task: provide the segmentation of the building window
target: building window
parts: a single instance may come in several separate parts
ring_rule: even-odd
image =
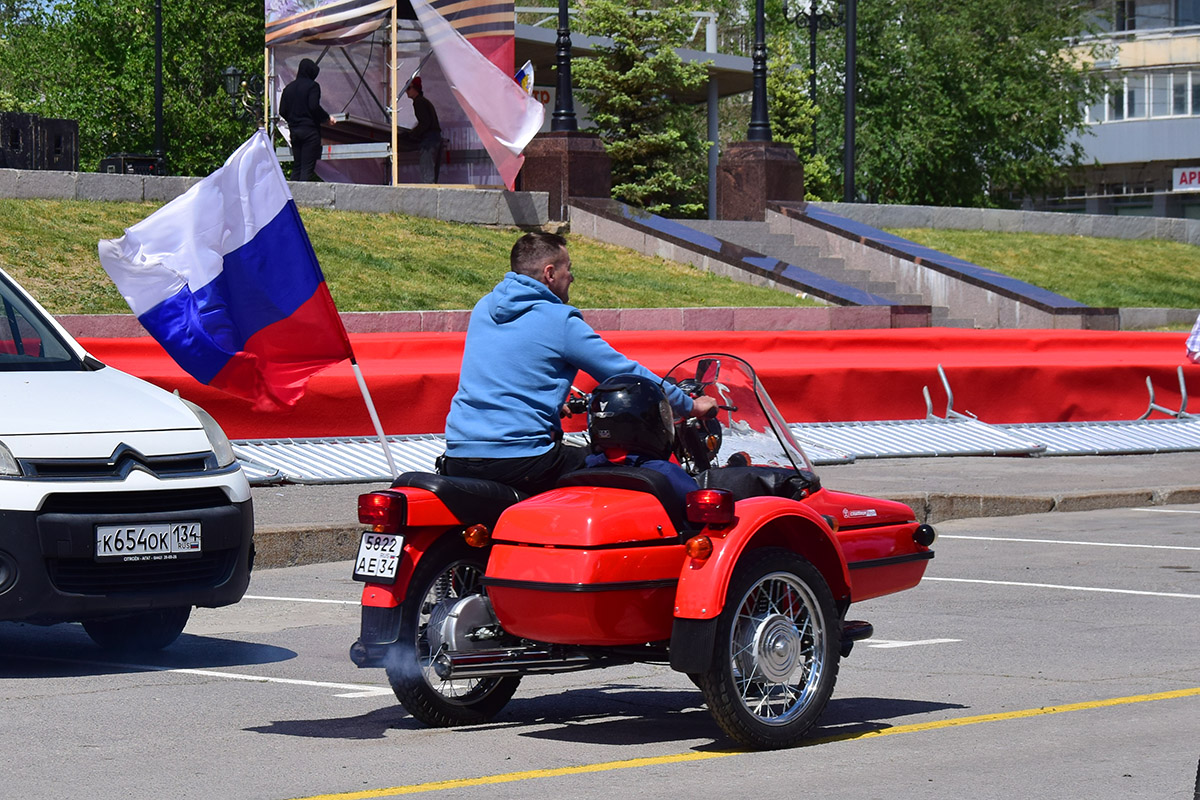
[[[1189,93],[1189,73],[1176,73],[1171,76],[1172,82],[1172,113],[1175,115],[1188,115],[1190,112]]]
[[[1128,119],[1138,119],[1145,118],[1147,114],[1147,95],[1146,86],[1148,78],[1147,74],[1130,73],[1126,78],[1126,114]]]
[[[1125,98],[1124,81],[1122,80],[1113,84],[1110,88],[1108,94],[1108,106],[1107,121],[1117,121],[1125,119]]]
[[[1151,89],[1150,94],[1150,116],[1155,117],[1164,117],[1173,115],[1172,95],[1171,91],[1172,81],[1172,74],[1159,72],[1150,74]]]
[[[1200,25],[1200,0],[1176,0],[1175,7],[1175,26],[1180,27],[1193,26]]]

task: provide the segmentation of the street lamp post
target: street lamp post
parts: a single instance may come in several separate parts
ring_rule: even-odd
[[[857,79],[856,72],[856,32],[857,0],[846,0],[845,32],[846,54],[845,119],[844,177],[843,202],[852,203],[856,201],[855,178],[855,104]]]
[[[831,0],[803,0],[794,10],[790,10],[788,0],[783,0],[783,15],[786,20],[797,25],[804,24],[808,26],[809,46],[809,100],[815,112],[817,104],[817,55],[818,35],[820,30],[835,27],[842,24],[841,13],[833,9]],[[811,151],[814,156],[817,152],[817,121],[814,113]]]
[[[747,136],[747,141],[772,142],[772,137],[769,123],[766,94],[767,58],[765,41],[764,0],[756,0],[755,17],[755,38],[752,55],[752,76],[753,82],[751,116]]]
[[[162,52],[163,48],[162,33],[162,5],[161,0],[155,0],[154,8],[155,18],[155,64],[154,87],[155,119],[155,174],[160,175],[165,175],[165,155],[163,105]]]
[[[555,109],[551,119],[551,131],[578,131],[576,116],[573,107],[573,103],[570,72],[571,48],[567,0],[559,0],[558,7],[557,52],[556,73],[557,73]]]

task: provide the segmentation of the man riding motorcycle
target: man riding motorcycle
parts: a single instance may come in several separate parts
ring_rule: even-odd
[[[458,386],[445,424],[446,453],[438,468],[444,476],[487,478],[530,494],[551,489],[559,476],[583,466],[586,450],[563,445],[561,419],[564,401],[580,369],[600,381],[620,373],[632,373],[660,383],[659,377],[612,348],[583,319],[580,310],[568,303],[570,283],[574,280],[566,240],[555,234],[535,232],[522,235],[510,253],[510,273],[473,308],[468,328]],[[702,416],[714,410],[716,402],[707,396],[694,400],[670,385],[665,392],[672,409],[681,416]]]

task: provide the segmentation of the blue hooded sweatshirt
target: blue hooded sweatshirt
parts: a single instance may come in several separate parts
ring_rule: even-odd
[[[457,392],[453,398],[445,426],[446,455],[457,458],[519,458],[539,455],[549,450],[561,433],[560,409],[580,369],[599,382],[620,373],[636,373],[657,382],[660,378],[612,348],[584,321],[579,309],[563,302],[540,281],[509,271],[498,285],[475,305],[470,318]],[[669,402],[677,414],[690,414],[693,400],[671,384],[663,385]]]

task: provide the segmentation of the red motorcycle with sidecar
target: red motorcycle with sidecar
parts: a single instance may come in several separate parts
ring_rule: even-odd
[[[702,487],[681,503],[661,474],[645,468],[606,466],[566,474],[555,489],[529,497],[496,482],[405,472],[389,488],[359,497],[359,521],[371,527],[362,536],[353,576],[364,582],[360,636],[350,650],[359,667],[383,667],[399,701],[414,718],[433,727],[485,722],[504,708],[524,675],[573,671],[634,662],[662,663],[691,676],[723,731],[743,746],[766,749],[794,746],[814,724],[832,695],[840,661],[857,641],[873,634],[870,624],[847,619],[852,603],[913,588],[924,574],[935,535],[905,504],[825,489],[749,364],[733,355],[705,354],[681,362],[666,377],[694,397],[707,394],[720,404],[716,418],[676,420],[675,457]]]

